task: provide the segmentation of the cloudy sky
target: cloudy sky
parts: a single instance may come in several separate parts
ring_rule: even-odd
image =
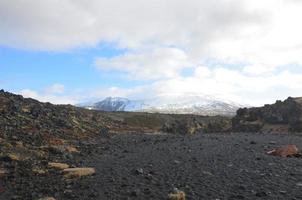
[[[44,101],[50,101],[54,103],[75,103],[103,98],[107,96],[118,96],[141,99],[168,93],[208,95],[252,105],[259,105],[292,96],[302,96],[302,1],[298,0],[131,0],[124,1],[119,0],[0,0],[0,88]]]

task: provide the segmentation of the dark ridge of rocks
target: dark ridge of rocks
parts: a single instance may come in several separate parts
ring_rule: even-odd
[[[302,132],[302,98],[294,98],[290,97],[284,101],[276,101],[276,103],[271,105],[266,105],[262,107],[250,108],[242,108],[237,111],[237,115],[232,119],[232,127],[233,131],[238,132]]]
[[[121,112],[110,112],[94,111],[76,107],[69,105],[55,105],[48,103],[42,103],[36,100],[29,98],[24,98],[20,95],[16,95],[0,90],[0,131],[11,139],[14,136],[22,135],[27,143],[37,143],[34,145],[42,145],[46,142],[55,143],[63,142],[60,140],[80,139],[94,137],[97,133],[105,136],[109,133],[132,132],[157,132],[165,130],[164,126],[168,123],[175,123],[181,126],[184,122],[189,130],[191,128],[196,129],[196,124],[202,124],[201,128],[203,132],[210,132],[214,130],[226,129],[225,126],[230,127],[230,118],[224,117],[218,117],[186,115],[178,115],[141,113]],[[179,133],[171,131],[174,133]]]
[[[0,131],[7,138],[14,139],[12,138],[21,136],[24,143],[35,145],[43,145],[51,143],[61,143],[65,140],[75,139],[88,138],[96,134],[100,130],[110,124],[110,121],[96,112],[88,112],[87,110],[74,107],[70,105],[53,105],[49,103],[42,103],[30,98],[24,98],[20,95],[16,95],[2,91],[0,93]]]

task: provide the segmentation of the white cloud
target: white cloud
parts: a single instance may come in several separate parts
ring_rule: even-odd
[[[56,83],[56,84],[51,85],[53,86],[48,87],[45,89],[45,93],[56,94],[60,94],[64,93],[65,88],[64,85]]]
[[[110,58],[100,57],[95,60],[96,66],[102,70],[118,71],[124,73],[129,79],[148,79],[155,80],[153,84],[134,88],[107,88],[103,90],[112,96],[114,94],[127,96],[152,90],[154,94],[171,91],[184,92],[209,93],[254,104],[259,104],[292,95],[301,95],[302,87],[302,74],[297,74],[287,71],[286,67],[280,68],[293,63],[302,66],[302,28],[300,24],[302,4],[296,0],[266,0],[262,1],[248,0],[163,0],[131,0],[127,1],[113,0],[92,0],[88,2],[83,0],[46,0],[42,1],[30,0],[0,0],[0,44],[5,46],[28,49],[58,51],[72,49],[78,47],[95,47],[101,42],[112,42],[128,50],[125,54],[116,56]],[[52,93],[49,97],[65,95],[64,88],[56,87],[45,93]],[[192,76],[185,78],[181,76],[181,71],[188,66],[195,70]],[[248,63],[231,69],[226,67],[235,63]],[[220,65],[208,65],[209,60],[216,60]],[[96,92],[90,92],[92,96],[104,96]]]
[[[210,43],[211,38],[216,38],[224,35],[228,37],[240,29],[251,25],[257,26],[256,22],[261,22],[262,18],[262,10],[256,10],[259,6],[252,8],[239,0],[214,0],[210,1],[202,0],[190,0],[186,1],[178,0],[155,0],[151,1],[133,0],[122,2],[119,0],[92,0],[88,2],[83,0],[46,0],[42,1],[30,0],[25,1],[19,0],[2,0],[0,3],[0,20],[2,24],[0,42],[6,45],[24,48],[42,49],[51,50],[72,48],[78,46],[92,46],[102,41],[117,41],[121,46],[130,47],[140,46],[146,43],[172,45],[178,44],[188,46],[194,44],[205,45],[202,43]],[[261,4],[260,9],[264,9]]]
[[[87,96],[86,98],[87,100],[92,99],[99,101],[107,97],[127,97],[133,99],[141,98],[142,96],[147,90],[146,91],[147,86],[139,86],[131,88],[122,88],[114,86],[110,87],[106,87],[108,88],[101,87],[88,91],[85,92]]]
[[[56,104],[74,104],[78,98],[75,97],[77,96],[72,96],[64,95],[64,85],[57,83],[45,88],[43,91],[36,91],[29,89],[24,89],[20,91],[20,94],[24,96],[26,98],[33,98],[38,100],[42,102],[50,102]]]
[[[193,64],[189,62],[186,53],[179,49],[173,48],[156,48],[149,50],[151,49],[144,50],[137,52],[133,52],[127,53],[123,55],[117,56],[112,58],[100,57],[96,59],[95,64],[99,69],[106,70],[116,70],[126,72],[128,72],[131,79],[150,79],[169,78],[177,76],[183,68],[189,67]]]
[[[278,99],[282,100],[290,96],[301,96],[302,86],[302,74],[295,74],[287,71],[283,71],[275,74],[267,74],[263,76],[252,76],[239,72],[236,70],[230,70],[223,68],[214,68],[216,69],[209,70],[211,75],[199,77],[198,73],[194,76],[186,78],[175,78],[167,80],[158,81],[148,88],[145,89],[150,93],[153,92],[153,94],[178,93],[187,93],[204,94],[214,96],[218,98],[224,99],[251,105],[262,105],[266,103],[272,103]]]
[[[55,94],[47,94],[38,92],[33,90],[28,89],[24,89],[20,91],[20,94],[24,96],[26,98],[32,98],[38,100],[42,102],[50,102],[54,104],[74,104],[76,103],[76,99],[72,96],[59,96]]]
[[[276,67],[274,66],[270,66],[258,64],[254,65],[250,65],[246,66],[243,68],[243,72],[253,75],[262,75],[268,73],[270,73],[276,70]]]
[[[211,75],[211,69],[210,71],[207,67],[203,66],[200,66],[196,68],[194,74],[196,77],[203,78],[210,77]]]
[[[289,62],[297,62],[301,63],[302,29],[299,25],[302,15],[301,11],[302,5],[296,1],[268,0],[263,1],[245,0],[214,0],[210,1],[204,0],[156,0],[152,1],[134,0],[125,1],[115,0],[108,1],[104,0],[92,0],[88,2],[81,0],[46,0],[42,1],[30,0],[25,1],[19,0],[1,0],[0,5],[0,19],[1,23],[0,44],[20,48],[25,48],[43,50],[63,50],[77,47],[94,46],[102,42],[114,42],[125,48],[136,49],[151,45],[156,48],[163,46],[171,46],[182,47],[191,58],[196,60],[211,58],[223,59],[227,61],[238,60],[248,61],[254,64],[263,63],[267,65],[285,64]]]
[[[256,65],[263,64],[268,66],[281,65],[292,63],[302,63],[301,55],[302,51],[302,29],[300,25],[302,4],[297,1],[271,0],[260,1],[248,0],[214,0],[210,1],[204,0],[156,0],[152,1],[134,0],[125,1],[115,0],[108,1],[104,0],[92,0],[88,2],[83,0],[47,0],[41,1],[29,0],[25,1],[19,0],[1,0],[0,5],[0,19],[1,23],[0,44],[13,47],[40,50],[64,50],[79,47],[89,47],[97,45],[101,42],[113,42],[120,46],[138,52],[150,45],[156,49],[165,46],[181,47],[192,62],[213,58],[227,62],[242,61]]]
[[[295,74],[285,70],[274,74],[268,73],[262,76],[250,76],[246,73],[219,67],[212,69],[203,66],[196,69],[194,75],[190,77],[175,77],[156,81],[151,84],[143,85],[130,88],[114,87],[102,87],[81,91],[73,91],[69,93],[64,92],[63,94],[53,93],[45,93],[46,89],[41,92],[25,89],[20,92],[23,96],[34,98],[44,102],[49,102],[57,104],[75,104],[91,100],[96,101],[102,100],[106,97],[111,96],[127,97],[131,99],[140,99],[151,98],[158,95],[169,94],[188,94],[207,95],[214,96],[220,99],[230,100],[236,102],[250,105],[259,106],[268,103],[272,103],[278,99],[282,100],[290,96],[301,96],[302,86],[302,74]]]
[[[24,89],[19,93],[22,95],[26,98],[30,98],[39,99],[37,97],[40,95],[36,94],[38,93],[34,91],[29,89]]]
[[[61,88],[65,86],[61,84],[54,84],[41,90],[24,89],[18,92],[26,98],[31,98],[36,99],[42,102],[49,102],[55,104],[70,104],[74,105],[80,103],[88,101],[99,101],[105,98],[110,96],[127,97],[136,99],[141,97],[140,95],[145,92],[147,87],[140,86],[132,88],[119,88],[114,86],[110,87],[100,87],[88,90],[84,90],[76,89],[68,92],[56,89]],[[55,90],[49,90],[54,88]],[[57,88],[57,86],[61,86],[59,87]]]

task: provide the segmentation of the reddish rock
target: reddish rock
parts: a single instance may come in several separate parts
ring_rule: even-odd
[[[275,156],[286,157],[290,156],[294,156],[298,154],[298,147],[297,149],[296,145],[287,145],[276,149],[270,150],[272,151],[267,152],[267,154]]]

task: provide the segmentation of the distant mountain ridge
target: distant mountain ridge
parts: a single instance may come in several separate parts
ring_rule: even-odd
[[[148,99],[142,100],[131,100],[126,98],[116,97],[108,97],[101,101],[94,103],[90,104],[81,104],[77,106],[83,107],[94,110],[111,111],[128,111],[156,113],[179,114],[185,114],[208,115],[217,115],[232,116],[236,114],[236,112],[242,105],[232,102],[224,100],[220,100],[209,96],[201,95],[163,95]]]

